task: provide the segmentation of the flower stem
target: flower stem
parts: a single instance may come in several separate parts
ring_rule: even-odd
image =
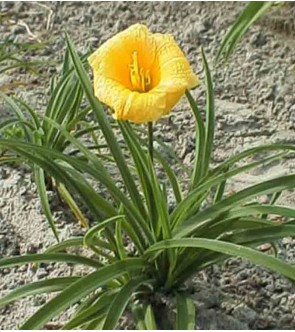
[[[152,122],[148,122],[148,137],[149,145],[148,145],[150,157],[153,164],[153,124]]]

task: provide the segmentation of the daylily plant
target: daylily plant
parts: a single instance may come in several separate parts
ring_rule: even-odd
[[[62,262],[85,265],[89,274],[43,280],[20,287],[0,299],[0,306],[5,305],[21,297],[46,292],[59,292],[24,323],[21,329],[38,329],[72,305],[76,304],[74,315],[60,327],[64,329],[114,329],[120,325],[120,317],[127,311],[132,314],[132,326],[141,329],[195,329],[195,305],[186,286],[186,281],[207,267],[222,262],[230,256],[239,256],[278,272],[291,280],[295,280],[295,266],[254,249],[260,244],[274,241],[285,236],[295,235],[295,209],[276,204],[282,190],[295,189],[295,174],[285,175],[253,185],[231,194],[227,194],[227,180],[237,175],[286,156],[295,151],[294,145],[275,144],[254,147],[233,156],[216,167],[210,167],[215,121],[213,86],[211,75],[205,55],[201,49],[206,84],[206,120],[204,121],[196,102],[188,90],[199,83],[187,60],[171,35],[151,34],[144,25],[134,25],[106,42],[89,59],[94,75],[94,89],[86,70],[71,41],[67,36],[68,53],[74,68],[70,72],[76,75],[87,99],[125,188],[119,188],[97,152],[89,148],[63,124],[51,118],[44,120],[79,151],[80,158],[65,154],[51,146],[12,140],[0,140],[0,146],[11,150],[41,168],[65,186],[78,197],[77,204],[83,203],[92,216],[93,226],[82,236],[64,241],[48,249],[45,253],[4,258],[0,260],[0,268],[35,262]],[[156,149],[154,162],[148,152],[146,140],[139,136],[129,122],[151,122],[168,113],[185,92],[196,121],[196,147],[190,190],[184,193],[173,169]],[[118,141],[100,100],[112,109],[124,139],[124,144]],[[271,154],[242,165],[240,162],[260,152],[272,152]],[[68,247],[86,246],[85,256],[67,252]],[[168,201],[167,188],[174,193],[174,208],[170,208]],[[163,294],[171,299],[176,311],[171,310],[163,300]],[[158,166],[162,167],[168,181],[164,183],[157,173]],[[271,195],[269,203],[263,204],[259,198],[263,195]],[[109,195],[97,191],[97,182]],[[281,217],[281,224],[275,223],[272,216]],[[58,105],[63,105],[63,101],[59,99]]]

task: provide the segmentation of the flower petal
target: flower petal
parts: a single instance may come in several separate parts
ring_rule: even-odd
[[[165,112],[166,108],[166,93],[159,91],[155,91],[147,93],[141,93],[132,91],[130,94],[124,109],[119,118],[117,115],[117,119],[122,119],[129,120],[136,123],[157,121]]]
[[[167,100],[166,95],[166,91],[154,90],[156,91],[145,93],[141,93],[129,90],[119,83],[103,76],[99,75],[95,75],[94,82],[94,92],[96,97],[103,103],[110,107],[114,110],[114,118],[118,120],[129,120],[136,123],[153,121],[157,121],[166,111],[166,104]]]
[[[159,33],[153,35],[157,45],[157,64],[158,68],[155,70],[159,70],[161,78],[161,82],[163,80],[177,81],[184,85],[184,88],[191,88],[197,86],[199,83],[198,77],[194,74],[190,65],[184,54],[175,41],[173,36],[168,34],[164,35]]]
[[[141,68],[147,69],[151,68],[156,56],[156,45],[151,33],[150,33],[145,25],[136,24],[119,33],[107,41],[96,51],[88,58],[89,63],[95,73],[102,75],[118,82],[125,86],[127,88],[132,89],[130,78],[130,65],[132,62],[132,54],[135,50],[138,55],[138,61]]]
[[[100,101],[108,106],[113,109],[116,113],[120,114],[121,110],[125,108],[126,101],[131,91],[119,83],[99,74],[94,74],[94,94]]]
[[[163,113],[163,115],[165,115],[169,113],[173,107],[174,107],[184,94],[186,87],[186,83],[185,85],[183,81],[178,81],[165,80],[167,81],[161,80],[161,81],[157,87],[152,91],[157,91],[157,93],[165,93],[165,101],[166,101],[165,105],[165,109]]]

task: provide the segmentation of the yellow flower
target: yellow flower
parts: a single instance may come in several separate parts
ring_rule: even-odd
[[[145,25],[135,24],[111,38],[95,51],[88,59],[94,74],[94,93],[99,100],[114,110],[114,118],[129,120],[137,123],[142,122],[156,121],[162,116],[169,113],[172,108],[179,100],[187,89],[198,85],[198,77],[193,73],[188,61],[172,36],[167,34],[150,33]]]

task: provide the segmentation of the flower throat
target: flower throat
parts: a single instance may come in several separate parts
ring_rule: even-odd
[[[130,78],[132,86],[135,91],[142,92],[147,92],[151,83],[150,70],[145,70],[144,68],[140,68],[139,66],[138,59],[138,55],[137,51],[133,51],[132,54],[132,62],[129,66],[130,70]]]

